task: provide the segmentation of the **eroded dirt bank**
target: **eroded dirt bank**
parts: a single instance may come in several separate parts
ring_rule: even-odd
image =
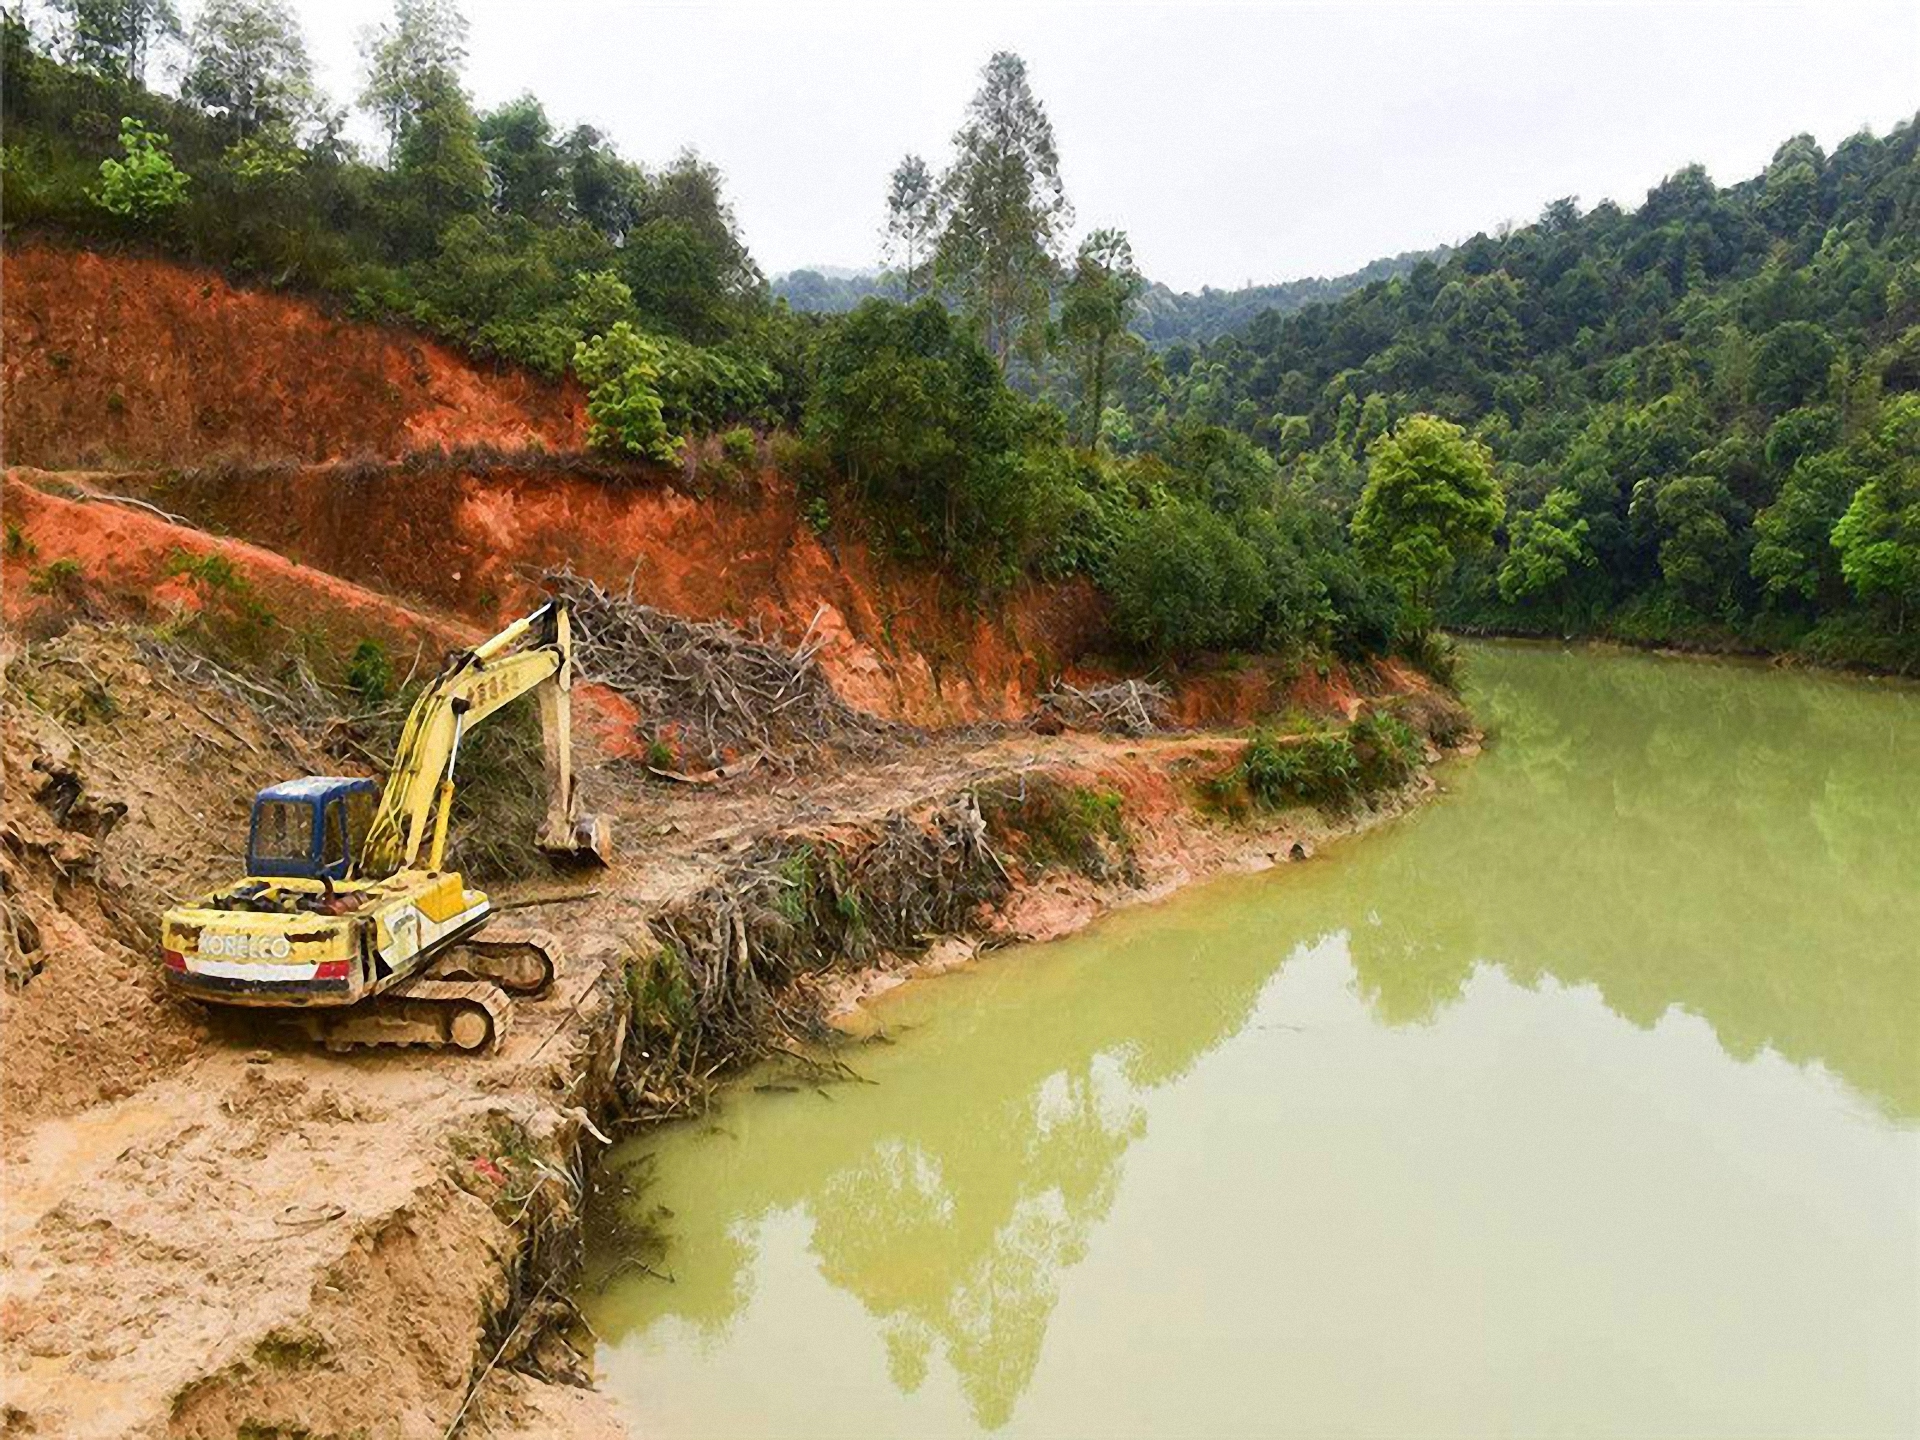
[[[331,316],[304,298],[236,286],[215,272],[156,258],[91,252],[31,241],[9,244],[4,259],[5,306],[0,316],[0,410],[10,463],[114,469],[146,464],[178,466],[223,456],[317,460],[364,454],[392,455],[434,444],[542,445],[559,450],[579,448],[585,437],[584,401],[576,387],[551,385],[513,369],[484,367],[423,336]]]
[[[520,1008],[503,1050],[483,1059],[423,1052],[331,1056],[267,1027],[179,1008],[158,995],[146,957],[151,908],[224,873],[251,786],[275,773],[328,767],[302,735],[144,653],[135,635],[79,628],[16,659],[10,669],[5,847],[10,914],[30,927],[41,972],[0,1000],[5,1039],[6,1259],[0,1281],[8,1424],[14,1433],[83,1436],[442,1435],[477,1377],[499,1356],[463,1421],[469,1434],[563,1434],[608,1421],[592,1398],[520,1373],[566,1374],[573,1364],[540,1322],[566,1268],[584,1159],[611,1125],[623,1062],[633,1078],[634,965],[658,950],[660,916],[693,913],[768,845],[801,841],[858,861],[872,846],[953,806],[1027,794],[1043,783],[1114,798],[1120,825],[1077,862],[1025,851],[1017,834],[987,835],[1009,883],[954,927],[972,938],[1049,936],[1222,867],[1281,862],[1413,802],[1418,783],[1341,822],[1299,811],[1234,826],[1196,809],[1196,785],[1232,763],[1243,742],[1213,735],[924,737],[786,772],[771,767],[711,792],[647,782],[633,767],[603,759],[588,764],[591,804],[614,814],[625,863],[590,883],[555,878],[525,888],[577,896],[516,914],[560,935],[570,958],[557,994]],[[826,1006],[899,975],[899,956],[823,956],[794,980]]]
[[[199,471],[114,473],[11,471],[25,521],[44,558],[70,552],[95,571],[114,546],[82,547],[72,538],[85,517],[63,512],[56,527],[43,526],[26,496],[116,493],[360,587],[401,598],[422,612],[461,616],[488,631],[538,598],[540,574],[561,565],[672,613],[762,627],[790,643],[816,638],[822,665],[848,700],[891,718],[931,725],[1027,714],[1045,677],[1073,667],[1101,637],[1102,608],[1087,584],[1028,584],[984,610],[936,574],[886,565],[858,538],[823,538],[804,521],[795,487],[770,467],[736,477],[715,493],[696,493],[680,475],[645,471],[611,477],[522,461],[477,467],[432,457],[392,466],[209,468]]]

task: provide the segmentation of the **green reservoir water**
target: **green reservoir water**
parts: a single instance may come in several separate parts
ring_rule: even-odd
[[[869,1084],[783,1094],[738,1086],[709,1121],[651,1134],[612,1158],[655,1157],[641,1208],[667,1207],[672,1284],[629,1271],[583,1293],[603,1380],[648,1439],[883,1436],[1910,1437],[1920,1432],[1920,690],[1737,666],[1504,645],[1469,650],[1471,700],[1498,737],[1485,756],[1443,770],[1447,795],[1402,821],[1305,864],[1207,885],[1052,946],[997,954],[973,969],[895,993],[875,1007],[895,1041],[853,1053]]]

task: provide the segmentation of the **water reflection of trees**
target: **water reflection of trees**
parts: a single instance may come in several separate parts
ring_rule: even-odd
[[[1505,650],[1479,659],[1483,708],[1500,730],[1498,757],[1454,773],[1466,801],[1426,811],[1391,844],[1364,846],[1221,907],[1176,907],[1134,920],[1118,938],[1075,943],[1020,984],[1018,1003],[941,1011],[904,1064],[860,1096],[857,1122],[804,1095],[768,1108],[730,1160],[724,1185],[674,1222],[681,1252],[725,1279],[649,1291],[664,1312],[717,1330],[748,1300],[756,1219],[786,1209],[807,1213],[821,1273],[875,1316],[896,1386],[917,1391],[937,1353],[949,1364],[979,1425],[1002,1426],[1032,1379],[1062,1281],[1115,1201],[1127,1149],[1145,1133],[1144,1091],[1176,1078],[1241,1026],[1287,952],[1345,931],[1361,995],[1386,1024],[1426,1023],[1458,999],[1476,964],[1497,964],[1519,983],[1593,984],[1616,1014],[1647,1027],[1676,1004],[1707,1019],[1729,1054],[1745,1059],[1766,1046],[1795,1061],[1820,1061],[1899,1119],[1920,1114],[1913,1020],[1919,1011],[1920,697],[1630,658],[1602,663]]]
[[[1730,1054],[1746,1059],[1767,1046],[1795,1062],[1820,1061],[1897,1118],[1920,1116],[1920,810],[1920,693],[1636,658],[1591,666],[1540,653],[1499,652],[1479,660],[1487,685],[1480,704],[1502,730],[1500,761],[1461,778],[1476,800],[1424,816],[1407,844],[1368,851],[1355,881],[1379,897],[1373,924],[1352,916],[1352,953],[1363,991],[1390,1023],[1424,1020],[1455,998],[1477,961],[1497,963],[1522,984],[1550,974],[1565,984],[1593,983],[1616,1014],[1645,1027],[1676,1004],[1705,1018]]]
[[[1033,1375],[1061,1276],[1084,1257],[1090,1230],[1108,1211],[1117,1192],[1122,1152],[1144,1132],[1144,1112],[1122,1088],[1103,1089],[1083,1070],[1071,1076],[1056,1074],[1029,1098],[1033,1109],[1006,1133],[998,1127],[958,1127],[932,1139],[920,1135],[911,1151],[896,1142],[830,1177],[812,1200],[815,1248],[826,1278],[855,1295],[882,1321],[893,1379],[904,1390],[917,1390],[936,1347],[952,1366],[977,1421],[990,1429],[1004,1423]]]
[[[1098,974],[1078,972],[1070,957],[1039,988],[1022,990],[1021,1005],[941,1018],[913,1038],[913,1062],[859,1093],[860,1123],[838,1124],[838,1108],[802,1096],[767,1110],[728,1168],[725,1201],[673,1217],[676,1253],[735,1269],[724,1283],[662,1287],[649,1293],[662,1312],[717,1329],[749,1298],[753,1218],[798,1206],[808,1214],[822,1275],[859,1300],[879,1324],[895,1385],[909,1392],[921,1386],[936,1352],[950,1365],[977,1424],[990,1429],[1005,1424],[1033,1376],[1063,1276],[1086,1255],[1090,1235],[1115,1202],[1125,1151],[1146,1132],[1141,1092],[1175,1077],[1243,1024],[1281,956],[1167,910],[1097,955]]]

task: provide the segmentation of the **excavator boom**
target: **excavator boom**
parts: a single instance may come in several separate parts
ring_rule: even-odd
[[[494,712],[532,690],[539,690],[549,809],[537,839],[542,849],[563,856],[608,860],[604,824],[579,819],[571,763],[572,644],[568,612],[551,601],[476,648],[453,656],[434,685],[421,695],[410,712],[357,867],[359,875],[379,876],[415,867],[431,835],[428,870],[441,868],[451,798],[453,770],[463,736]]]

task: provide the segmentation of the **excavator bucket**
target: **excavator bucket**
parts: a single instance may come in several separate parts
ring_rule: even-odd
[[[537,843],[542,852],[553,858],[604,867],[611,865],[613,857],[610,822],[605,815],[582,813],[569,822],[542,832]]]

